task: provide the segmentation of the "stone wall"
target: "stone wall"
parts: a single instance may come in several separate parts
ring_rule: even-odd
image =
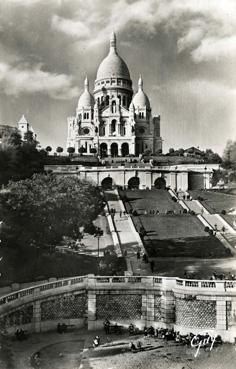
[[[33,287],[10,294],[0,298],[0,331],[13,333],[18,327],[25,327],[30,331],[43,331],[56,328],[57,322],[64,322],[78,328],[85,324],[90,329],[98,328],[103,326],[103,321],[107,318],[113,322],[127,326],[132,322],[141,328],[145,326],[164,327],[174,328],[184,334],[189,332],[198,333],[220,334],[225,341],[234,342],[236,335],[236,281],[211,281],[187,280],[172,278],[140,276],[101,277],[89,276],[69,278]]]

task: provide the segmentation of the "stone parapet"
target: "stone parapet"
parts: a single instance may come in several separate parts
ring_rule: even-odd
[[[35,286],[6,295],[0,298],[0,331],[12,332],[20,326],[26,326],[28,330],[37,332],[54,328],[58,322],[74,323],[79,328],[86,322],[89,329],[94,329],[102,326],[103,321],[107,318],[115,323],[127,326],[132,322],[141,328],[152,325],[156,327],[173,327],[183,333],[189,332],[198,333],[211,332],[211,334],[220,334],[225,341],[233,342],[236,335],[236,319],[235,315],[236,297],[236,281],[219,281],[187,280],[176,278],[145,276],[99,276],[90,275],[64,279]]]

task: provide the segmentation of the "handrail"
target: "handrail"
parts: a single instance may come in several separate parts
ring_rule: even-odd
[[[70,278],[66,278],[33,286],[34,287],[27,288],[5,295],[0,298],[0,306],[25,297],[32,296],[36,296],[47,291],[70,286],[74,286],[78,284],[83,284],[85,287],[90,286],[95,288],[101,286],[108,286],[125,284],[144,288],[148,287],[166,288],[175,291],[181,289],[182,291],[191,289],[194,292],[212,290],[215,292],[220,292],[235,289],[236,291],[236,280],[207,280],[185,279],[172,277],[152,276],[103,276],[87,275],[85,276],[77,276]]]

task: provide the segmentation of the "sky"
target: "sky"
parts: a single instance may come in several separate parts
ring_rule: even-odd
[[[67,127],[67,117],[74,115],[79,96],[83,90],[83,82],[86,74],[90,81],[90,88],[92,92],[97,69],[99,65],[108,52],[110,35],[113,29],[116,33],[119,54],[126,61],[131,75],[134,91],[136,91],[139,74],[143,77],[145,91],[151,102],[153,116],[161,114],[161,132],[165,152],[171,147],[177,148],[195,146],[201,149],[211,148],[221,154],[228,139],[236,139],[236,0],[64,0],[0,0],[0,124],[16,125],[23,113],[36,132],[42,147],[50,145],[55,149],[59,146],[66,147]]]

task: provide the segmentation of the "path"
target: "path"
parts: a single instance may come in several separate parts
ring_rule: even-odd
[[[105,195],[107,202],[109,211],[112,215],[113,225],[118,238],[121,250],[123,255],[126,259],[128,271],[135,275],[151,275],[150,267],[149,263],[144,263],[142,260],[142,255],[146,253],[141,239],[139,235],[134,226],[131,216],[125,212],[125,208],[123,203],[120,198],[117,190],[105,190]],[[141,255],[141,259],[137,259],[137,251],[139,251]]]

